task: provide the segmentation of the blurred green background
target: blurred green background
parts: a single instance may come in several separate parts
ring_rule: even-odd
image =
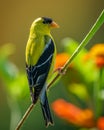
[[[16,64],[19,68],[20,70],[25,71],[25,48],[28,37],[29,31],[30,26],[34,19],[41,16],[45,16],[53,18],[60,26],[60,28],[52,31],[52,34],[56,42],[58,52],[60,51],[61,41],[62,39],[66,37],[70,37],[78,41],[79,42],[81,42],[84,37],[88,32],[91,27],[96,20],[100,13],[104,7],[104,0],[67,0],[62,1],[60,0],[51,0],[53,1],[45,0],[44,1],[38,0],[17,0],[19,1],[11,0],[1,0],[0,3],[0,46],[6,43],[13,43],[15,47],[15,52],[10,58],[10,60]],[[8,107],[6,98],[5,89],[0,79],[0,130],[9,130],[10,116],[10,112],[9,107]],[[23,130],[27,130],[30,129],[32,130],[37,129],[42,130],[40,129],[45,129],[44,124],[44,122],[41,115],[40,110],[39,104],[38,104],[35,109],[30,116],[28,120],[23,127]],[[60,97],[68,98],[67,97],[66,92],[60,85],[56,87],[52,88],[49,97],[50,102],[51,102]],[[88,48],[93,44],[100,42],[100,43],[104,42],[104,24],[103,26],[96,34],[90,42],[91,43],[87,46]],[[64,122],[62,122],[57,118],[55,118],[55,127],[46,128],[50,130],[54,129],[59,129],[64,130],[69,129],[69,125]],[[24,107],[22,109],[24,114],[24,112],[30,103],[30,99],[22,99],[21,104],[22,105],[23,103]],[[59,88],[59,87],[61,88],[59,92],[57,93],[56,93]],[[34,122],[31,122],[31,118],[33,120],[34,117]]]

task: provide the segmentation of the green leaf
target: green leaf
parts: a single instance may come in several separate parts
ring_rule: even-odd
[[[84,57],[87,55],[88,51],[85,49],[84,49],[81,51],[80,52],[75,59],[74,61],[73,59],[73,64],[72,62],[74,69],[75,67],[76,73],[79,73],[79,78],[81,79],[78,79],[82,81],[80,82],[86,83],[87,83],[87,84],[92,82],[94,81],[96,77],[95,76],[95,72],[96,70],[94,64],[92,60],[84,61]],[[72,54],[77,47],[78,46],[78,42],[75,41],[69,38],[67,38],[63,40],[63,45],[65,52],[66,52],[70,55]]]
[[[17,99],[22,99],[26,97],[29,93],[29,89],[27,79],[25,74],[23,73],[19,73],[17,77],[11,82],[10,81],[7,85],[8,89],[7,89],[12,98]]]
[[[24,73],[19,72],[19,71],[15,64],[14,64],[8,60],[9,55],[11,55],[13,53],[14,49],[13,45],[11,44],[6,44],[2,46],[0,50],[0,76],[2,79],[5,86],[6,86],[7,94],[8,95],[13,99],[17,100],[23,98],[27,96],[29,92],[28,91],[29,89],[27,81],[26,74]]]
[[[89,96],[87,91],[86,86],[85,86],[82,84],[77,84],[73,83],[75,84],[71,84],[68,89],[69,89],[70,93],[71,91],[72,93],[77,95],[80,99],[84,100],[88,100]]]

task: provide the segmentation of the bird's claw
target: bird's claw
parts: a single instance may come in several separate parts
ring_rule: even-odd
[[[67,70],[63,70],[63,67],[59,67],[55,70],[53,71],[55,72],[59,71],[57,72],[61,75],[65,75],[66,71]]]

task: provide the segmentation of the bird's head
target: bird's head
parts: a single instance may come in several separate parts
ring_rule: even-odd
[[[57,23],[56,25],[56,21],[55,23],[51,18],[43,17],[39,17],[41,18],[37,18],[32,24],[31,28],[34,33],[40,33],[45,34],[49,34],[51,29],[54,28],[58,28],[59,27]]]

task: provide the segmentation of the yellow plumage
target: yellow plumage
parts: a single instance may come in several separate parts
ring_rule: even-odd
[[[46,124],[47,127],[49,124],[53,124],[52,118],[51,115],[49,108],[46,92],[47,88],[46,87],[46,83],[49,76],[50,75],[52,74],[54,66],[55,59],[56,53],[56,47],[54,43],[54,41],[50,33],[50,30],[55,27],[59,27],[58,26],[52,19],[43,17],[37,19],[33,22],[31,27],[30,30],[29,38],[26,47],[26,67],[27,75],[29,83],[32,100],[33,103],[36,103],[39,97],[40,99],[41,106],[42,108],[43,114]]]

